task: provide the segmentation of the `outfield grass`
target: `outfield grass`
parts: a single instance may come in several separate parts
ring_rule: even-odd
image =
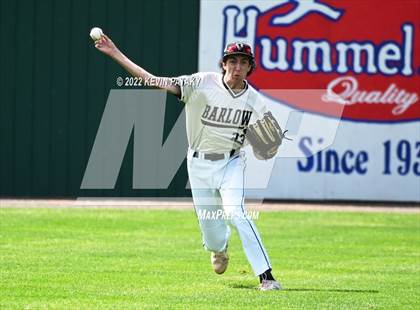
[[[230,265],[224,276],[212,273],[208,253],[202,249],[199,230],[193,211],[161,211],[101,209],[0,209],[0,266],[1,270],[0,309],[126,309],[152,308],[253,309],[420,309],[420,218],[418,214],[324,212],[264,212],[256,222],[272,260],[275,274],[286,290],[278,292],[260,292],[255,289],[258,281],[252,274],[235,232],[230,243]]]

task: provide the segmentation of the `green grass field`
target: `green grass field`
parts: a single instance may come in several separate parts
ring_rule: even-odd
[[[233,234],[229,247],[231,260],[227,271],[223,276],[212,273],[208,253],[203,250],[197,222],[193,211],[163,211],[100,209],[4,209],[0,210],[0,266],[1,270],[0,297],[0,309],[137,309],[141,308],[262,309],[419,309],[420,303],[420,214],[324,212],[264,212],[256,222],[271,258],[275,274],[286,290],[274,292],[260,292],[255,289],[258,283],[245,259],[237,234]]]

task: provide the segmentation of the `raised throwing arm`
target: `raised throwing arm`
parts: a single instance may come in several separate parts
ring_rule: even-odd
[[[101,38],[95,42],[95,47],[100,51],[106,55],[110,57],[119,64],[130,74],[134,77],[140,78],[144,81],[147,79],[158,79],[162,82],[156,84],[158,88],[164,89],[180,98],[181,93],[180,88],[176,83],[172,83],[170,78],[162,77],[157,77],[147,71],[133,62],[119,50],[111,39],[106,35],[102,34]]]

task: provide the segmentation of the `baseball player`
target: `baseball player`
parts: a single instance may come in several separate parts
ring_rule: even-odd
[[[273,278],[272,267],[267,252],[255,225],[246,213],[244,202],[244,181],[245,155],[241,149],[246,143],[246,133],[252,123],[264,116],[266,118],[260,124],[271,125],[269,118],[270,114],[265,114],[265,106],[255,90],[247,83],[246,78],[255,68],[254,57],[250,45],[236,42],[227,45],[220,63],[222,73],[202,72],[173,79],[160,77],[156,77],[131,61],[119,50],[108,36],[104,35],[94,43],[96,48],[113,59],[133,76],[144,80],[151,78],[166,82],[157,86],[176,96],[185,104],[187,136],[189,147],[187,158],[187,166],[195,210],[198,216],[204,247],[211,252],[211,261],[214,271],[218,274],[224,273],[228,265],[229,259],[227,251],[230,232],[229,224],[237,230],[246,256],[254,272],[260,278],[259,290],[281,290],[280,284]]]

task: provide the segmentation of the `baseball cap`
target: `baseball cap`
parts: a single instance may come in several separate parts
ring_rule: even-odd
[[[229,43],[224,50],[223,55],[223,59],[228,56],[231,55],[237,55],[237,54],[249,56],[252,60],[254,57],[251,46],[249,44],[241,42],[232,42],[234,43]]]

